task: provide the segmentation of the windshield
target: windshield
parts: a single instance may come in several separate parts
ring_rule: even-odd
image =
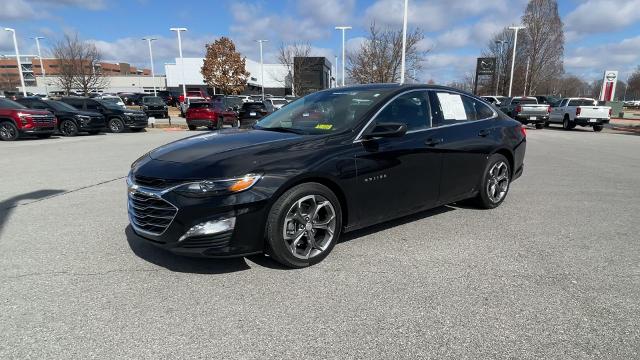
[[[0,98],[0,108],[11,109],[24,109],[28,108],[24,106],[23,105],[18,103],[11,100],[4,99]]]
[[[152,97],[146,96],[148,97],[143,97],[142,101],[145,104],[164,105],[164,101],[159,97]]]
[[[109,101],[109,99],[101,99],[103,100],[99,100],[98,102],[107,108],[117,110],[122,110],[122,107],[118,105],[114,102],[113,101]]]
[[[72,111],[74,112],[78,110],[72,106],[60,101],[56,101],[50,100],[45,102],[58,111]]]
[[[285,128],[308,134],[322,134],[347,130],[353,128],[359,121],[364,114],[384,98],[385,90],[377,89],[375,90],[359,90],[345,91],[337,90],[316,92],[293,102],[280,110],[264,118],[256,124],[256,128],[268,130],[270,128]]]

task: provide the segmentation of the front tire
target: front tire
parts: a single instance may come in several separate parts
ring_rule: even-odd
[[[197,128],[196,126],[192,125],[188,125],[188,129],[191,131],[195,131]]]
[[[61,122],[59,126],[59,130],[62,135],[66,137],[72,137],[77,135],[79,130],[78,127],[74,121],[66,119]]]
[[[267,221],[266,230],[268,250],[270,255],[278,262],[285,266],[293,268],[302,268],[320,262],[330,253],[341,234],[342,224],[341,206],[335,194],[327,187],[318,183],[304,183],[291,188],[279,197],[270,210]]]
[[[124,130],[124,124],[121,119],[117,118],[113,118],[109,120],[108,124],[108,128],[110,132],[115,133],[122,133]]]
[[[5,141],[13,141],[17,140],[20,136],[20,134],[16,126],[12,123],[8,121],[5,121],[0,123],[0,140]]]
[[[508,160],[502,154],[493,154],[489,159],[485,168],[481,182],[479,193],[476,199],[478,206],[485,209],[490,209],[498,207],[505,199],[509,190],[511,170]]]

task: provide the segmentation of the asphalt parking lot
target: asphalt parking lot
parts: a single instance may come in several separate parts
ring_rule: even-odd
[[[258,359],[364,358],[371,359],[428,358],[605,358],[632,359],[640,355],[640,136],[581,130],[529,130],[524,176],[512,185],[508,198],[498,210],[480,210],[454,204],[347,235],[324,262],[304,270],[285,270],[264,256],[230,260],[182,259],[142,242],[128,228],[124,179],[132,161],[156,146],[191,134],[184,131],[151,130],[140,134],[114,134],[0,143],[0,359],[88,358],[181,358]]]

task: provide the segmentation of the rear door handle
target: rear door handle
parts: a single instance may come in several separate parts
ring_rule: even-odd
[[[443,138],[430,138],[425,141],[425,145],[430,146],[434,146],[443,142]]]
[[[491,131],[488,129],[483,129],[479,131],[478,136],[483,137],[485,137],[489,135]]]

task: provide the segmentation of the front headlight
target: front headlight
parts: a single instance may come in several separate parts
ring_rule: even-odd
[[[220,180],[205,180],[196,182],[186,183],[175,189],[176,192],[189,196],[210,196],[237,193],[251,188],[263,176],[259,174],[248,174],[242,177]]]

